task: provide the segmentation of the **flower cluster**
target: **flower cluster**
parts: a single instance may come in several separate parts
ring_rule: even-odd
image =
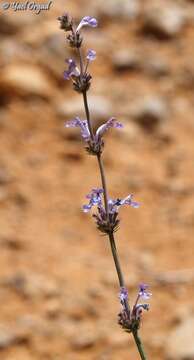
[[[70,18],[69,14],[65,13],[65,14],[59,17],[58,18],[58,19],[60,23],[60,28],[66,32],[70,32],[70,33],[67,37],[67,39],[72,47],[74,47],[78,48],[81,46],[82,42],[82,40],[80,30],[85,26],[93,27],[97,27],[98,23],[96,19],[90,16],[86,16],[83,18],[82,19],[76,29],[75,30],[73,26],[73,22],[72,18]]]
[[[139,203],[133,201],[133,195],[129,195],[123,199],[119,199],[119,198],[115,200],[110,198],[108,200],[108,214],[103,203],[103,194],[104,192],[102,188],[93,188],[91,192],[85,198],[89,199],[89,203],[83,206],[83,210],[84,212],[88,212],[92,209],[93,205],[97,207],[97,213],[92,215],[96,221],[97,227],[100,231],[106,234],[109,234],[117,230],[119,222],[118,215],[119,208],[124,205],[129,205],[135,208],[139,208]]]
[[[84,66],[81,58],[80,70],[78,67],[75,60],[70,58],[65,61],[68,65],[68,69],[64,73],[64,79],[67,80],[71,79],[73,82],[73,86],[75,90],[79,92],[83,92],[88,90],[90,86],[91,75],[87,72],[88,66],[91,61],[95,60],[96,56],[95,50],[89,49],[86,56],[86,61]],[[83,17],[78,26],[74,28],[73,20],[69,16],[67,13],[62,16],[58,17],[60,24],[60,28],[66,32],[68,32],[67,39],[70,46],[75,48],[80,49],[83,39],[81,35],[81,29],[86,26],[91,27],[97,27],[98,23],[96,19],[90,16]]]
[[[102,137],[107,130],[112,127],[113,128],[118,128],[118,129],[123,127],[123,125],[114,118],[113,117],[109,119],[106,123],[102,124],[97,130],[92,139],[92,137],[89,129],[87,120],[82,120],[78,117],[73,118],[75,119],[69,121],[65,123],[65,127],[76,127],[80,128],[82,137],[87,144],[86,150],[87,149],[91,154],[95,154],[95,155],[102,152],[103,145],[104,145]]]
[[[145,303],[141,304],[138,303],[140,299],[147,300],[151,297],[151,293],[147,291],[149,285],[145,284],[140,284],[139,287],[139,292],[138,292],[136,300],[132,308],[131,313],[129,310],[127,304],[128,306],[128,292],[126,288],[124,287],[123,286],[120,290],[119,296],[120,302],[122,306],[122,311],[119,313],[118,318],[118,322],[122,327],[125,331],[130,332],[138,330],[140,326],[143,310],[149,310],[149,304]]]

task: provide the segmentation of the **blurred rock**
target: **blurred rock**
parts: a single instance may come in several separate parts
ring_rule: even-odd
[[[104,287],[100,285],[102,284],[96,284],[98,285],[91,284],[90,288],[88,288],[87,292],[88,296],[92,299],[100,299],[104,297]]]
[[[117,283],[117,278],[115,274],[112,270],[106,270],[106,272],[103,272],[101,276],[101,280],[103,284],[103,285],[110,287],[115,287]]]
[[[13,63],[13,58],[15,63],[20,63],[20,62],[24,63],[31,62],[35,57],[35,53],[34,53],[32,48],[29,46],[21,42],[21,40],[17,41],[13,38],[3,38],[0,44],[0,63],[2,67],[3,70],[3,66],[7,66],[9,64]]]
[[[34,360],[34,355],[32,354],[30,349],[23,347],[15,347],[13,351],[9,351],[7,355],[6,354],[3,360]],[[59,359],[55,358],[57,359],[55,360],[61,360]]]
[[[12,35],[16,33],[19,29],[21,27],[19,27],[17,22],[15,23],[14,24],[13,18],[4,14],[0,14],[0,34],[5,35]],[[13,17],[14,18],[14,15]]]
[[[112,106],[111,102],[107,99],[105,97],[101,96],[91,95],[93,96],[89,96],[88,102],[89,104],[91,116],[93,121],[95,121],[97,125],[99,123],[98,122],[102,121],[106,122],[111,116],[112,112]],[[64,118],[64,116],[69,118],[77,116],[80,116],[83,120],[86,117],[83,102],[83,100],[81,96],[73,98],[70,98],[66,100],[68,101],[63,101],[60,103],[56,104],[56,108],[57,114],[63,118]]]
[[[55,282],[44,277],[44,276],[31,273],[30,274],[18,273],[14,273],[16,274],[12,275],[5,279],[3,279],[2,284],[7,287],[13,289],[18,292],[21,296],[23,296],[27,298],[34,298],[42,296],[45,297],[49,298],[54,297],[59,295],[60,291]]]
[[[21,250],[25,248],[24,244],[21,239],[20,239],[16,237],[0,237],[0,246],[4,246],[3,247],[8,249],[10,250],[17,251]]]
[[[66,313],[69,318],[73,320],[79,321],[84,319],[88,317],[96,318],[100,316],[99,315],[98,309],[97,309],[94,307],[92,302],[89,302],[87,298],[80,298],[74,299],[76,298],[70,298],[72,299],[68,299],[68,300],[65,304]]]
[[[0,349],[4,349],[14,344],[16,339],[14,334],[13,334],[12,330],[9,329],[4,327],[0,326]]]
[[[154,131],[160,125],[161,125],[168,115],[168,107],[166,101],[163,99],[159,97],[155,96],[149,96],[136,101],[132,108],[132,112],[131,113],[136,122],[140,124],[146,131]]]
[[[175,86],[178,87],[188,90],[193,90],[194,88],[194,68],[193,64],[191,65],[185,64],[176,75],[175,78]]]
[[[130,50],[123,48],[125,49],[117,50],[113,55],[112,60],[114,68],[119,71],[123,71],[127,70],[131,71],[140,69],[141,67],[141,63],[140,58],[137,53],[137,52]]]
[[[143,31],[146,33],[151,34],[161,39],[171,38],[177,35],[182,29],[185,24],[186,18],[183,9],[176,5],[170,2],[164,6],[163,1],[158,3],[152,3],[145,11],[143,21]]]
[[[76,334],[75,332],[74,336],[70,339],[70,344],[73,350],[79,351],[80,350],[88,349],[96,345],[97,339],[98,341],[98,335],[96,332],[84,329],[84,331],[78,331],[80,332]]]
[[[124,121],[122,121],[122,122],[124,126],[124,131],[120,132],[117,133],[117,137],[122,138],[122,140],[126,141],[126,143],[136,143],[137,139],[139,135],[139,127],[133,122],[129,121],[129,119],[123,117]]]
[[[40,49],[36,54],[36,57],[39,63],[47,69],[56,79],[57,80],[62,80],[60,81],[64,83],[63,72],[66,66],[64,62],[64,59],[69,56],[66,55],[68,54],[64,54],[64,37],[63,33],[59,32],[59,33],[50,34],[45,38],[41,44]]]
[[[39,67],[24,64],[22,65],[9,65],[5,67],[2,71],[0,75],[0,85],[2,86],[6,93],[8,93],[25,96],[34,95],[44,98],[46,98],[50,96],[52,92],[52,87],[48,77],[46,75]]]
[[[0,165],[0,185],[7,185],[11,180],[11,176],[6,167]]]
[[[21,17],[21,13],[20,11],[12,12],[7,11],[1,14],[0,15],[0,33],[4,35],[14,35],[18,32],[23,29],[24,26],[27,26],[27,28],[30,28],[30,26],[38,21],[38,17],[36,16],[32,16],[32,13],[29,11],[23,11]]]
[[[133,19],[139,14],[140,8],[140,4],[139,0],[121,0],[123,1],[117,0],[109,0],[103,1],[105,0],[99,0],[98,3],[98,9],[101,14],[112,18],[113,17],[122,17],[128,19]]]
[[[2,202],[3,204],[5,200],[6,201],[9,197],[9,194],[7,190],[5,188],[1,188],[3,189],[0,189],[0,204]]]
[[[23,192],[25,191],[22,190],[18,190],[17,192],[16,190],[12,197],[13,202],[19,207],[22,208],[26,208],[29,204],[29,195]]]
[[[23,331],[15,330],[11,327],[5,326],[1,324],[0,325],[0,350],[5,349],[13,345],[15,345],[21,343],[26,343],[28,340],[28,334],[25,334]]]
[[[25,315],[23,315],[17,319],[17,321],[16,325],[19,330],[27,336],[27,333],[29,337],[33,336],[33,334],[44,336],[47,336],[52,332],[53,326],[50,321],[48,321],[44,319],[40,316],[35,314],[29,313],[25,313]]]
[[[114,348],[119,348],[132,345],[132,341],[133,341],[131,337],[127,336],[119,327],[117,330],[112,330],[112,331],[107,333],[106,339],[108,343],[108,345]]]
[[[187,318],[170,333],[166,338],[166,342],[164,345],[164,347],[167,359],[172,360],[193,360],[194,358],[194,346],[193,337],[194,321],[194,317],[190,317],[188,318]]]
[[[51,299],[45,306],[45,313],[47,318],[53,320],[51,319],[55,319],[59,317],[62,311],[61,305],[59,301],[57,300],[59,299]]]
[[[170,67],[167,61],[163,60],[160,55],[159,57],[156,56],[152,56],[148,59],[149,58],[145,59],[143,66],[143,70],[149,75],[153,76],[154,77],[159,77],[168,76],[170,73]]]
[[[181,324],[187,319],[191,317],[192,317],[192,307],[189,303],[186,307],[185,304],[182,304],[178,306],[177,307],[174,314],[174,318],[173,320],[175,324],[176,325],[181,323]],[[191,281],[193,280],[191,276],[189,280]],[[194,271],[193,273],[194,276]],[[189,277],[189,273],[188,276]]]

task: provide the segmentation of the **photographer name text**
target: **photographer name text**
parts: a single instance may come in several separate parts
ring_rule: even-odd
[[[12,10],[16,12],[17,11],[32,11],[36,14],[40,14],[42,10],[43,11],[47,11],[50,10],[52,3],[52,1],[48,1],[47,3],[39,3],[32,1],[27,1],[25,2],[5,2],[1,5],[4,11],[5,10]]]

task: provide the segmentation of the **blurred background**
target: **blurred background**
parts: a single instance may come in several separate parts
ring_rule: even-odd
[[[101,185],[95,157],[87,157],[77,129],[64,129],[64,122],[77,115],[84,116],[82,98],[72,90],[71,82],[62,80],[66,57],[74,56],[65,42],[65,37],[56,19],[67,10],[78,23],[83,16],[90,15],[98,19],[99,27],[95,29],[84,28],[84,47],[97,50],[97,58],[90,68],[93,79],[89,99],[93,122],[97,126],[114,116],[126,126],[123,130],[112,129],[107,133],[104,160],[111,197],[123,197],[132,192],[141,206],[138,210],[128,207],[121,209],[121,223],[116,239],[132,304],[136,297],[138,284],[142,282],[149,283],[152,295],[150,312],[144,314],[141,332],[149,359],[166,360],[194,360],[194,345],[192,336],[194,325],[193,285],[194,281],[193,245],[194,213],[194,121],[193,117],[194,93],[194,0],[71,0],[67,1],[53,0],[49,11],[43,11],[38,15],[33,11],[14,11],[11,7],[5,11],[1,0],[0,10],[0,254],[0,355],[2,360],[98,360],[139,359],[132,337],[122,332],[117,323],[117,315],[120,310],[118,298],[118,283],[111,256],[108,240],[97,232],[90,215],[82,213],[81,207],[86,201],[85,196],[91,188]]]

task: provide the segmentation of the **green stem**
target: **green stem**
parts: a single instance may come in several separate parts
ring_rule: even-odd
[[[107,219],[107,221],[109,217],[108,202],[108,195],[107,191],[106,180],[105,175],[104,168],[101,156],[101,154],[98,154],[97,157],[99,167],[101,176],[102,188],[103,188],[104,202],[106,213]]]
[[[143,360],[147,360],[143,347],[141,340],[141,339],[138,334],[138,332],[139,331],[135,330],[133,332],[134,339],[138,350],[141,358]]]
[[[89,130],[92,140],[94,140],[94,135],[92,126],[90,118],[90,114],[88,105],[87,96],[87,92],[85,89],[82,93],[83,97],[84,105],[86,116],[88,126]],[[82,49],[78,48],[78,52],[80,64],[80,67],[81,77],[83,74],[84,69],[83,71],[84,66],[83,61],[81,50]]]
[[[82,76],[83,74],[83,62],[82,57],[81,50],[82,49],[78,48],[79,59],[80,63],[80,70]]]
[[[119,283],[120,287],[124,287],[125,285],[123,276],[119,260],[118,256],[115,242],[113,233],[111,233],[110,232],[109,237],[111,248],[112,253],[116,269],[119,281]]]
[[[94,136],[93,129],[91,124],[90,115],[88,104],[87,97],[87,92],[86,90],[82,92],[83,96],[84,105],[86,114],[86,118],[87,120],[88,126],[92,140],[94,140]]]
[[[119,281],[120,288],[121,287],[125,287],[124,277],[122,272],[120,263],[118,255],[114,238],[114,235],[111,231],[108,236],[109,236],[109,239],[113,258]],[[107,221],[109,221],[108,197],[108,194],[106,182],[106,178],[103,164],[101,156],[101,154],[97,154],[99,155],[96,155],[98,162],[100,172],[103,191],[104,199],[104,204],[107,217]],[[83,94],[84,103],[85,111],[89,129],[90,130],[91,138],[93,135],[92,128],[90,120],[90,115],[87,98],[87,93],[86,90]],[[130,316],[130,311],[129,306],[127,301],[125,301],[125,306],[129,316]]]
[[[116,246],[113,232],[108,233],[113,258],[119,282],[120,287],[125,287],[125,283],[118,255]],[[98,154],[97,157],[100,173],[104,197],[104,204],[106,212],[107,217],[107,221],[109,221],[108,195],[106,180],[101,154]],[[89,131],[90,131],[91,139],[94,140],[94,134],[93,129],[90,118],[90,114],[89,109],[87,97],[87,91],[83,91],[82,93],[83,97],[84,105]],[[133,335],[135,340],[136,345],[142,360],[146,360],[146,358],[140,338],[137,331],[133,331]],[[79,52],[80,66],[81,74],[83,74],[83,62],[81,52],[79,48],[78,54]],[[128,314],[129,319],[130,317],[130,310],[129,306],[128,301],[125,301],[125,308]]]

